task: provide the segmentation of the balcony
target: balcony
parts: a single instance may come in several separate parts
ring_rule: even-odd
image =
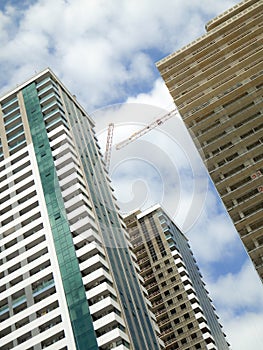
[[[172,327],[168,327],[170,328],[164,330],[164,331],[161,332],[161,337],[162,337],[170,333],[171,332],[175,331],[174,330]]]
[[[148,257],[144,257],[146,258],[138,259],[138,262],[140,266],[144,263],[150,260],[149,259]]]
[[[239,234],[241,234],[241,237],[243,242],[246,244],[246,242],[250,242],[254,237],[260,236],[263,230],[263,222],[262,220],[258,222],[258,228],[255,228],[253,229],[249,232],[246,231],[246,233],[242,235],[240,231],[239,230]]]
[[[89,209],[90,203],[88,199],[84,196],[84,193],[80,192],[76,192],[73,196],[73,197],[66,199],[64,197],[65,201],[65,206],[66,210],[68,213],[73,211],[77,209],[80,205],[85,205],[87,210],[90,216],[91,214],[94,218],[94,216],[93,212]]]
[[[152,268],[152,267],[150,264],[146,266],[141,269],[140,272],[143,273]]]
[[[139,256],[140,256],[147,253],[146,249],[142,249],[136,252],[136,256],[138,260],[140,259]],[[134,244],[133,247],[136,247]],[[140,244],[137,246],[141,245],[143,244]]]
[[[97,338],[98,346],[101,347],[108,343],[112,342],[115,340],[117,340],[124,339],[127,343],[129,340],[126,334],[121,330],[117,328],[116,328],[112,330],[101,336],[100,336]]]
[[[130,241],[132,242],[136,240],[136,239],[141,237],[141,234],[139,233],[135,233],[137,234],[130,235]]]
[[[254,210],[256,211],[252,211],[251,209],[251,213],[244,212],[244,217],[236,221],[235,220],[235,225],[238,231],[244,227],[244,226],[252,223],[257,221],[262,218],[262,209],[263,205],[261,202],[258,207],[259,208]]]
[[[8,304],[6,304],[0,307],[0,316],[9,311],[9,308]]]
[[[210,150],[223,145],[232,140],[235,135],[237,131],[237,129],[233,127],[232,129],[226,132],[224,127],[224,123],[220,128],[217,128],[218,134],[219,135],[212,137],[215,139],[211,139],[204,147],[204,150]],[[249,121],[251,122],[246,123],[239,128],[238,129],[238,133],[239,135],[249,130],[253,130],[255,126],[255,120]],[[258,115],[256,119],[256,120],[260,121],[260,119]],[[219,134],[220,130],[222,130],[221,134]],[[231,125],[230,122],[229,125]]]
[[[10,124],[8,128],[6,126],[6,134],[8,142],[10,140],[10,136],[12,132],[14,132],[16,129],[21,128],[19,129],[23,130],[23,124],[21,119],[15,122],[11,124]]]
[[[189,275],[183,275],[185,276],[181,276],[181,281],[185,284],[190,283],[188,284],[192,285],[191,282],[191,281],[188,276]]]
[[[249,150],[241,154],[236,155],[236,157],[231,160],[226,160],[225,164],[221,166],[210,172],[211,177],[218,177],[219,174],[222,173],[226,175],[226,178],[228,178],[228,174],[233,169],[238,168],[238,166],[254,156],[260,155],[261,154],[261,150],[262,144],[259,145],[252,150],[253,151]]]
[[[193,292],[193,288],[192,285],[188,284],[184,287],[185,290],[188,294],[192,292]]]
[[[155,299],[157,295],[159,299],[155,301],[150,301],[152,302],[152,306],[155,307],[163,303],[164,303],[164,302],[161,297],[160,294],[162,293],[159,291],[155,291],[155,292],[150,294],[149,296],[148,294],[148,298],[149,300],[151,299]]]
[[[185,267],[186,266],[180,266],[177,270],[178,272],[181,276],[188,275],[187,271]]]
[[[248,246],[247,245],[248,252],[251,258],[255,259],[258,255],[259,256],[259,260],[263,261],[262,257],[261,256],[262,252],[263,254],[263,245],[260,245],[256,247],[255,248],[253,244],[253,248],[251,249],[250,250]]]
[[[14,108],[7,112],[7,113],[3,115],[4,121],[5,125],[6,123],[7,118],[9,123],[10,119],[8,117],[12,116],[16,113],[20,111],[20,107],[18,106]]]
[[[181,257],[177,257],[174,261],[175,264],[178,268],[183,267],[185,267],[185,265]],[[179,273],[179,268],[178,270]]]
[[[144,275],[144,280],[145,282],[153,278],[155,278],[154,274],[153,273],[145,276]]]
[[[91,221],[95,226],[95,222],[93,217],[91,218],[87,210],[87,206],[83,203],[83,204],[74,209],[69,212],[67,212],[67,217],[71,225],[74,224],[80,220],[86,218]],[[81,204],[81,203],[82,202],[78,203]]]
[[[107,261],[98,254],[97,254],[79,264],[80,268],[80,269],[83,273],[88,274],[93,272],[97,269],[104,266],[104,267],[108,268]]]
[[[150,288],[158,286],[157,282],[155,281],[149,284],[147,284],[147,291],[149,291],[149,289],[152,289]]]
[[[206,323],[206,320],[203,313],[201,312],[203,311],[198,311],[200,312],[195,313],[195,317],[197,321],[202,323]]]
[[[169,322],[170,322],[170,321],[169,317],[167,317],[164,319],[159,321],[158,324],[160,326],[161,326]]]
[[[172,252],[172,257],[173,255],[174,259],[181,258],[182,260],[182,256],[181,255],[177,249],[174,249]]]
[[[111,282],[107,281],[105,281],[101,283],[88,290],[86,293],[86,295],[89,300],[93,299],[95,300],[93,301],[98,300],[102,297],[103,297],[101,300],[105,298],[105,296],[110,294],[113,296],[111,297],[116,297],[116,293],[114,289],[108,284]],[[91,304],[95,304],[95,302]]]
[[[43,80],[36,84],[36,88],[41,91],[40,88],[50,83],[52,83],[52,81],[51,77],[48,77],[44,79]]]
[[[236,169],[234,169],[232,174],[225,174],[223,178],[216,178],[212,176],[213,181],[214,181],[219,192],[220,193],[223,186],[224,190],[228,185],[229,187],[240,181],[242,181],[245,177],[249,176],[256,170],[254,164],[252,165],[246,166],[242,165]]]
[[[176,339],[175,335],[173,339],[170,339],[166,341],[165,342],[166,347],[168,347],[168,346],[173,344],[173,343],[177,342],[178,339]]]
[[[167,310],[165,307],[163,308],[162,309],[155,312],[154,313],[155,316],[157,317],[162,315],[162,314],[167,312]],[[167,331],[164,332],[166,333],[162,332],[161,335],[168,333],[167,332]]]
[[[96,229],[90,228],[92,229],[87,230],[81,234],[77,234],[76,232],[72,232],[73,234],[73,241],[76,248],[76,250],[77,250],[84,246],[91,244],[95,245],[96,242],[99,246],[102,246],[101,242],[101,238]],[[97,250],[101,250],[97,247],[96,248]],[[77,256],[79,256],[80,253],[77,253]],[[89,250],[89,248],[85,248],[87,249],[88,252]]]
[[[20,128],[20,130],[15,134],[9,137],[8,136],[7,142],[8,140],[8,144],[12,141],[14,140],[25,133],[23,129],[24,128]],[[12,148],[11,144],[10,145]]]
[[[243,196],[236,199],[237,200],[237,204],[227,203],[224,202],[225,206],[226,206],[228,211],[231,217],[231,214],[237,212],[235,211],[242,212],[248,208],[253,206],[261,202],[262,198],[262,194],[259,192],[257,188],[255,188],[251,191],[246,193],[247,192],[243,192]]]
[[[48,101],[50,103],[53,101],[51,100],[56,100],[58,96],[57,95],[55,92],[51,92],[51,93],[47,95],[40,99],[39,103],[40,101],[40,103],[43,107],[47,105],[48,105]]]
[[[64,116],[65,115],[61,113],[63,112],[57,107],[53,109],[49,112],[44,115],[44,120],[46,121],[50,118],[56,116],[56,114]]]
[[[97,320],[93,322],[93,324],[95,331],[107,326],[112,323],[118,323],[124,326],[124,322],[121,317],[117,315],[113,310],[112,312],[111,312]]]
[[[46,88],[41,89],[38,93],[39,98],[41,98],[42,95],[46,95],[47,92],[52,91],[55,89],[55,91],[57,91],[58,92],[54,85],[53,85],[50,80],[50,84],[45,87]]]
[[[108,309],[114,308],[120,311],[120,307],[118,303],[109,296],[108,297],[102,300],[95,304],[90,306],[90,313],[95,316],[95,319],[99,319],[109,313],[107,310]]]
[[[112,277],[109,274],[105,269],[105,268],[102,267],[97,269],[96,270],[91,272],[85,276],[83,278],[83,284],[85,285],[86,289],[91,289],[97,286],[107,280],[113,283]]]
[[[250,176],[246,177],[243,177],[245,178],[238,183],[237,183],[233,186],[231,186],[231,191],[223,195],[224,196],[221,195],[223,201],[226,202],[233,199],[237,197],[238,193],[245,193],[255,188],[260,186],[262,182],[262,180],[261,176],[258,177],[254,179],[250,178],[252,177]]]
[[[16,95],[15,97],[10,100],[9,100],[6,102],[1,104],[2,110],[6,109],[8,107],[17,102],[18,104],[18,99]]]
[[[44,281],[36,286],[32,291],[33,291],[33,295],[34,297],[46,291],[54,286],[55,286],[54,280],[52,279],[48,281]]]
[[[198,302],[198,300],[195,294],[196,293],[191,292],[193,293],[188,294],[188,298],[192,303],[194,299],[196,301]]]
[[[143,245],[143,241],[141,239],[141,241],[134,244],[133,243],[133,248],[137,256],[136,250],[137,248]]]

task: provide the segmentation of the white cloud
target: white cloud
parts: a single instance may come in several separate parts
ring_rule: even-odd
[[[11,6],[6,7],[4,12],[0,12],[0,70],[1,76],[0,91],[4,92],[47,66],[54,70],[71,92],[75,94],[88,111],[120,101],[127,101],[122,105],[114,105],[109,108],[94,112],[93,116],[97,123],[96,130],[104,147],[106,140],[106,129],[109,122],[115,122],[115,144],[172,108],[172,100],[155,67],[155,61],[178,49],[205,32],[204,25],[206,21],[240,1],[238,0],[194,0],[190,1],[176,0],[118,0],[109,2],[105,0],[39,0],[21,9]],[[237,273],[230,272],[225,276],[221,276],[221,271],[214,272],[213,263],[226,263],[239,256],[242,246],[232,224],[219,207],[216,193],[207,188],[207,179],[188,134],[179,119],[173,118],[137,143],[113,154],[113,165],[120,167],[115,169],[117,181],[113,183],[124,208],[145,207],[160,201],[183,229],[187,231],[193,251],[204,268],[208,278],[213,277],[209,283],[211,294],[219,308],[225,330],[234,350],[258,350],[262,342],[262,297],[251,268],[246,266]],[[134,159],[143,163],[140,173]],[[257,314],[255,307],[258,300],[260,307]]]
[[[135,103],[151,105],[155,105],[159,107],[161,107],[169,111],[173,109],[174,109],[174,103],[172,98],[168,91],[167,87],[166,86],[161,78],[159,78],[154,82],[152,90],[148,93],[141,93],[135,96],[131,97],[128,98],[126,102],[129,103]]]
[[[217,307],[218,312],[221,316],[221,321],[223,325],[229,341],[233,350],[256,350],[262,348],[263,340],[263,335],[262,331],[263,325],[263,300],[262,285],[255,270],[249,261],[247,261],[236,274],[230,273],[220,277],[214,282],[208,281],[208,288]]]
[[[227,331],[228,329],[228,334],[227,338],[231,345],[231,350],[258,350],[262,348],[263,342],[263,331],[262,333],[263,325],[263,311],[256,313],[249,312],[243,315],[228,319],[224,320],[225,327],[223,328]]]
[[[263,310],[263,298],[262,287],[260,284],[259,278],[254,268],[250,263],[246,262],[238,273],[235,274],[231,273],[219,277],[215,283],[210,283],[210,290],[213,294],[217,301],[218,307],[222,308],[227,308],[232,311],[228,311],[228,317],[230,313],[236,314],[237,309],[239,313],[243,313],[250,310],[256,311]]]
[[[47,66],[52,68],[69,88],[90,111],[95,106],[105,105],[117,100],[123,100],[136,89],[143,87],[147,92],[158,74],[153,61],[163,57],[204,32],[204,22],[213,16],[238,1],[196,1],[186,2],[182,0],[158,0],[153,3],[149,0],[121,1],[107,2],[102,0],[98,1],[74,0],[40,0],[22,8],[11,6],[5,8],[5,12],[0,13],[1,18],[0,33],[1,47],[6,48],[0,52],[0,65],[3,69],[1,76],[6,76],[0,87],[2,91],[12,87]]]
[[[195,225],[189,233],[190,240],[195,252],[199,259],[200,263],[209,263],[219,261],[224,261],[229,256],[239,252],[242,248],[240,239],[236,230],[233,224],[220,201],[220,200],[216,193],[210,188],[205,199],[204,209]]]

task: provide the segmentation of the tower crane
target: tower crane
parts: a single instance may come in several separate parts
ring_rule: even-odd
[[[105,165],[106,169],[109,170],[111,156],[112,146],[113,132],[114,128],[114,124],[112,123],[111,122],[108,126],[108,132],[107,136],[106,149],[104,157]]]
[[[172,117],[176,115],[179,115],[177,108],[176,108],[164,115],[160,118],[157,119],[140,130],[134,133],[128,138],[122,141],[115,146],[117,150],[119,150],[137,139],[150,131],[156,127],[160,126],[161,125],[166,121]]]
[[[115,146],[117,150],[119,150],[137,139],[150,131],[156,127],[160,126],[161,125],[165,122],[172,117],[176,115],[179,115],[179,112],[177,108],[176,108],[161,117],[155,120],[140,130],[134,133],[128,138],[122,141]],[[108,131],[106,147],[105,155],[104,157],[106,169],[108,170],[109,168],[111,156],[112,146],[113,133],[114,125],[113,123],[110,123],[108,127]]]

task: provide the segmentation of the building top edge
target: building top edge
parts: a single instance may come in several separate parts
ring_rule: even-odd
[[[136,215],[137,217],[137,219],[139,219],[157,210],[158,209],[164,210],[163,209],[160,204],[156,204],[146,209],[140,213]]]
[[[48,73],[52,76],[55,81],[59,83],[62,88],[66,91],[69,96],[71,96],[74,101],[78,106],[81,109],[92,124],[94,127],[95,123],[95,122],[80,104],[77,100],[75,96],[70,92],[62,82],[56,75],[52,70],[50,67],[46,67],[46,68],[37,73],[22,83],[17,85],[15,88],[11,89],[7,92],[0,96],[0,103],[11,95],[18,92],[31,83],[42,76]]]
[[[180,232],[183,237],[188,241],[188,239],[186,235],[182,232],[182,230],[167,211],[163,208],[161,204],[158,203],[146,209],[138,214],[134,213],[137,219],[138,220],[158,210],[162,211],[164,215],[166,215],[173,224]]]
[[[259,0],[244,0],[239,3],[225,11],[219,15],[208,21],[205,26],[207,31],[209,31],[217,26],[227,19],[230,16],[232,16],[242,8],[247,7],[253,4]]]
[[[161,70],[161,66],[164,65],[172,59],[182,54],[185,54],[187,50],[192,48],[196,45],[197,45],[201,42],[206,38],[208,38],[218,31],[222,26],[225,26],[230,24],[237,19],[243,14],[243,8],[241,12],[236,13],[237,10],[236,7],[237,6],[240,8],[245,7],[245,11],[250,11],[250,8],[260,7],[260,2],[257,0],[244,0],[244,1],[239,4],[238,4],[226,11],[225,12],[229,15],[224,17],[228,17],[231,12],[232,16],[221,23],[219,23],[211,28],[212,27],[208,25],[217,19],[217,18],[221,18],[222,14],[209,21],[207,25],[206,24],[206,29],[210,28],[208,31],[201,36],[174,52],[163,58],[155,63],[156,67]],[[247,2],[249,6],[244,6]],[[246,7],[251,7],[247,10]]]
[[[19,91],[31,83],[35,80],[48,72],[55,77],[56,77],[55,75],[49,67],[48,67],[44,69],[32,76],[28,79],[21,83],[16,85],[16,87],[12,88],[0,96],[0,102],[5,99],[9,97],[8,96]]]

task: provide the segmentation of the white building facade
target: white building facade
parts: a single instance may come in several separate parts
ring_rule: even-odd
[[[151,318],[136,274],[126,283],[127,276],[134,272],[132,256],[124,243],[125,237],[124,225],[117,211],[93,131],[93,122],[71,94],[67,90],[50,69],[46,69],[0,99],[0,304],[0,346],[2,350],[37,350],[42,349],[57,350],[160,349]],[[101,219],[97,201],[109,212],[107,219],[111,224]],[[113,244],[108,243],[113,233],[114,239]],[[117,231],[120,238],[115,237]],[[90,179],[91,173],[95,179]]]

